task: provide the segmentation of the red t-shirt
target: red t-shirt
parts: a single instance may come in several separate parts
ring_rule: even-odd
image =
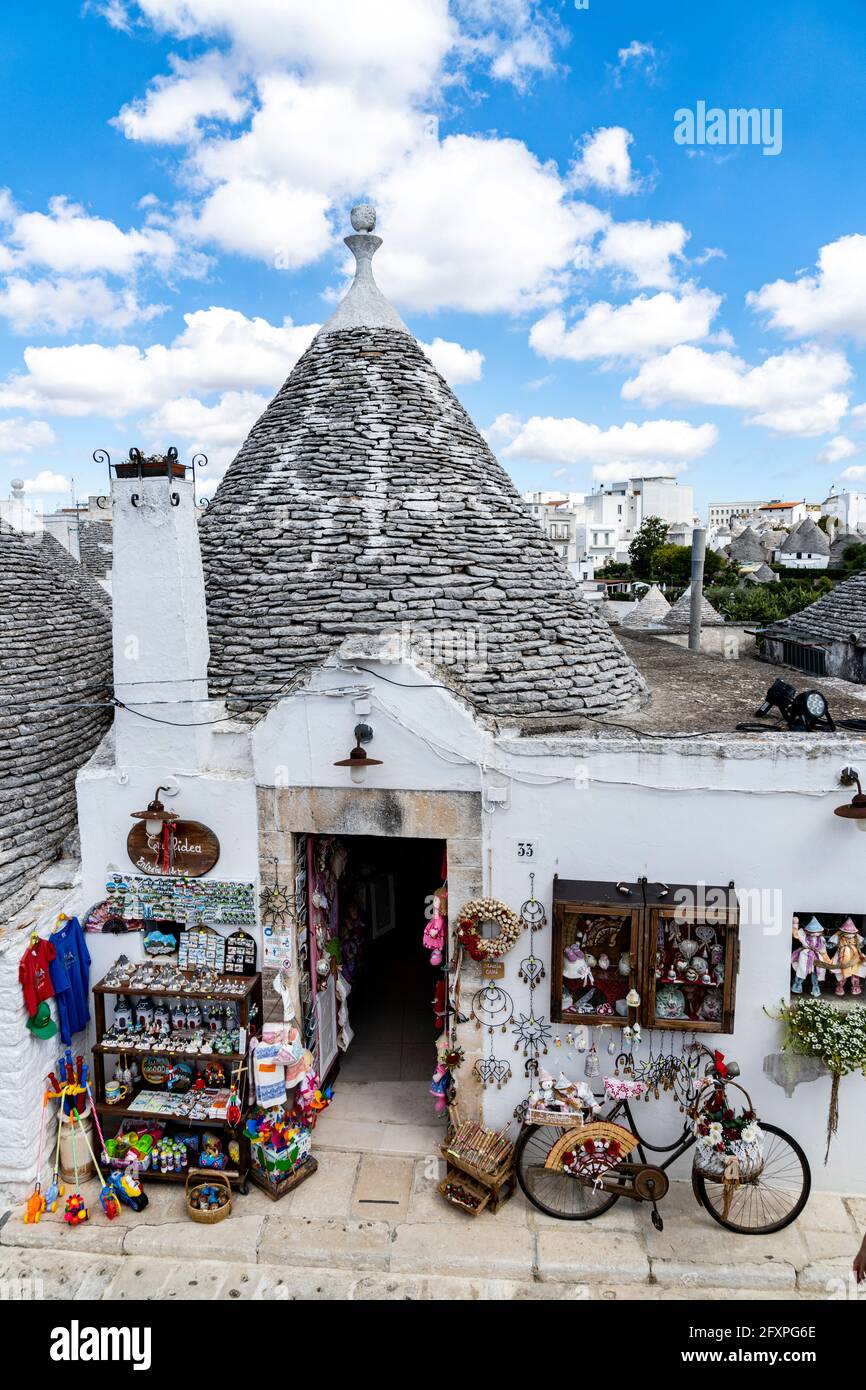
[[[40,938],[36,945],[28,947],[19,967],[19,981],[23,988],[24,1000],[30,1017],[36,1014],[39,1003],[54,996],[48,965],[55,959],[55,948],[51,942]]]

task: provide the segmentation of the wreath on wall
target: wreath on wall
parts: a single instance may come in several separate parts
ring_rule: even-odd
[[[502,957],[518,942],[524,925],[518,915],[503,902],[488,897],[467,902],[458,915],[456,934],[459,941],[473,959],[477,961]],[[497,935],[486,937],[482,935],[481,928],[484,923],[491,923],[498,928]]]

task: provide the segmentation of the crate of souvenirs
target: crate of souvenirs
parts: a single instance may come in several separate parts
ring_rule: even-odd
[[[438,1184],[437,1189],[447,1202],[476,1217],[491,1201],[491,1190],[473,1179],[457,1168],[449,1167],[445,1179]]]
[[[461,1174],[471,1179],[485,1190],[488,1200],[484,1205],[494,1214],[515,1190],[514,1147],[507,1135],[507,1126],[501,1131],[488,1130],[473,1120],[461,1120],[455,1107],[450,1111],[451,1127],[439,1149],[448,1164],[448,1172],[452,1179]]]

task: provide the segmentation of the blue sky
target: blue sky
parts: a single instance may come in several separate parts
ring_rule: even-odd
[[[95,0],[82,6],[55,0],[43,7],[9,7],[0,59],[3,159],[0,235],[0,497],[16,475],[46,508],[105,484],[89,456],[99,445],[118,455],[134,443],[208,452],[215,483],[250,426],[329,311],[345,277],[349,206],[367,196],[380,207],[378,280],[449,379],[521,488],[588,488],[598,481],[673,469],[695,488],[696,504],[741,497],[823,497],[832,483],[866,487],[866,383],[861,383],[866,322],[862,91],[866,88],[866,27],[861,3],[697,6],[608,0],[535,4],[530,0],[247,0]],[[675,111],[706,107],[781,110],[781,151],[770,157],[757,145],[682,146],[674,141]]]

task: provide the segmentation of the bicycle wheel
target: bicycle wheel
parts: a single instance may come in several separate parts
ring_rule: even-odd
[[[590,1182],[544,1167],[545,1161],[553,1145],[562,1137],[563,1131],[560,1126],[526,1126],[517,1143],[515,1157],[516,1176],[521,1189],[531,1204],[551,1217],[567,1220],[587,1220],[601,1215],[619,1199],[618,1195],[595,1189]]]
[[[799,1144],[787,1133],[771,1124],[759,1121],[765,1139],[763,1168],[756,1178],[742,1183],[734,1192],[726,1216],[724,1212],[724,1183],[720,1180],[707,1179],[693,1171],[693,1189],[697,1198],[716,1221],[728,1230],[741,1234],[769,1234],[782,1230],[793,1222],[805,1207],[811,1188],[811,1172],[807,1158]]]

